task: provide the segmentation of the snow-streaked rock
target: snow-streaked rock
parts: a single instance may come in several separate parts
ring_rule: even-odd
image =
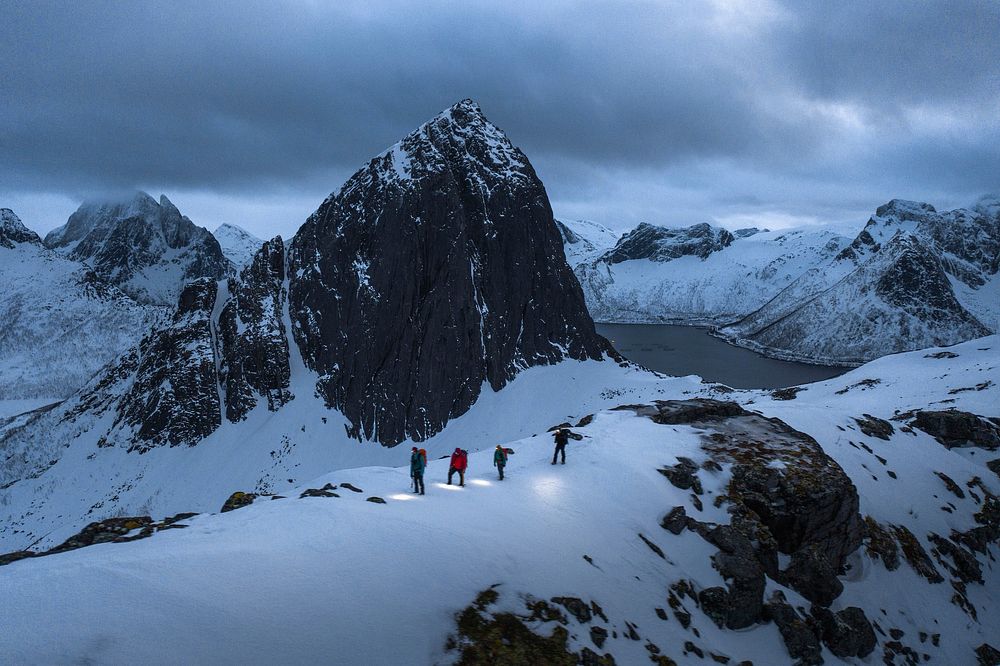
[[[238,270],[252,262],[253,257],[263,244],[265,242],[237,225],[225,223],[215,229],[212,233],[219,243],[224,255]]]
[[[232,264],[224,256],[218,241],[205,229],[197,226],[186,217],[162,194],[158,202],[144,192],[138,192],[129,198],[109,201],[88,201],[81,205],[65,224],[45,236],[45,244],[69,258],[87,263],[97,274],[140,302],[172,306],[186,282],[203,277],[218,279],[232,273]]]
[[[139,304],[85,266],[46,248],[35,233],[23,225],[10,209],[0,209],[0,282],[3,286],[3,297],[0,301],[0,400],[48,399],[55,400],[65,398],[84,385],[100,368],[136,343],[163,314],[163,309]]]

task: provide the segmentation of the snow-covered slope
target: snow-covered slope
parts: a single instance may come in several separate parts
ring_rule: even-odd
[[[1000,401],[1000,338],[995,336],[949,348],[886,357],[833,380],[805,387],[793,400],[751,390],[724,394],[737,404],[685,402],[638,407],[650,399],[630,392],[616,397],[633,408],[600,412],[575,429],[584,438],[570,444],[567,465],[550,466],[551,440],[536,417],[516,439],[497,431],[472,455],[465,488],[444,485],[447,460],[430,462],[426,497],[409,494],[405,451],[387,451],[386,467],[346,468],[288,488],[281,499],[262,498],[231,513],[199,515],[141,541],[97,545],[0,567],[7,631],[0,633],[0,653],[15,663],[206,663],[304,663],[321,658],[346,663],[592,663],[605,654],[620,664],[662,663],[904,663],[977,664],[999,637],[1000,481],[984,463],[998,454],[977,447],[947,448],[912,423],[907,411],[952,408],[993,416]],[[554,398],[551,421],[583,415],[558,392],[535,385],[496,394]],[[662,384],[662,398],[720,397],[709,388],[669,379]],[[491,465],[494,442],[515,449],[501,483]],[[194,485],[186,465],[176,468],[175,482]],[[143,521],[123,522],[122,530],[141,537]],[[544,374],[538,368],[514,380],[530,382]]]
[[[96,273],[140,302],[172,306],[185,282],[202,277],[220,279],[232,272],[232,265],[224,256],[217,240],[206,229],[196,226],[162,194],[158,202],[144,192],[137,192],[131,198],[111,201],[91,201],[83,203],[63,226],[52,231],[45,237],[45,245],[70,258],[87,263]]]
[[[849,243],[848,239],[826,230],[803,229],[775,232],[759,232],[748,236],[730,237],[728,243],[699,248],[673,246],[672,253],[633,258],[610,248],[597,259],[583,260],[573,266],[583,288],[589,309],[595,320],[605,322],[649,323],[665,322],[688,323],[713,323],[728,322],[761,306],[809,268],[835,256]],[[724,231],[716,228],[716,236]]]
[[[998,260],[1000,256],[1000,217],[990,217],[977,210],[960,209],[939,214],[928,204],[895,200],[880,207],[851,244],[835,257],[811,267],[763,306],[719,332],[731,341],[781,357],[820,362],[856,364],[889,353],[968,340],[997,330]],[[980,208],[989,214],[988,205]]]
[[[225,257],[239,270],[250,262],[255,254],[265,242],[236,225],[225,223],[215,229],[212,234],[218,241]]]
[[[162,313],[162,309],[137,303],[82,264],[64,257],[44,247],[38,236],[24,226],[10,209],[0,209],[0,283],[3,287],[3,297],[0,301],[0,400],[46,399],[50,402],[67,397],[86,383],[103,365],[115,359],[140,339]]]
[[[580,263],[593,260],[613,246],[618,241],[618,234],[607,227],[596,222],[585,220],[556,220],[556,224],[562,237],[567,261],[571,267]]]

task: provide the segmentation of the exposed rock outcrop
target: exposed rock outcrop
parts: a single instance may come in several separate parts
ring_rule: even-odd
[[[912,423],[916,427],[933,436],[943,445],[948,448],[973,446],[995,451],[1000,445],[1000,426],[982,417],[968,412],[950,410],[948,411],[917,411]]]

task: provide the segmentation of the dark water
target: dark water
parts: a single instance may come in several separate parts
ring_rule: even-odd
[[[733,346],[709,335],[706,329],[688,326],[649,324],[597,324],[598,332],[609,339],[617,350],[631,360],[653,370],[676,376],[695,374],[710,382],[719,382],[735,388],[778,388],[827,379],[845,373],[849,368],[822,366],[772,359],[751,351]]]

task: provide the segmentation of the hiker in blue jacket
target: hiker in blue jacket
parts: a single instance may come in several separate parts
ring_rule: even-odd
[[[413,480],[414,488],[414,492],[423,495],[425,494],[424,483],[424,472],[426,465],[426,461],[425,454],[418,450],[417,447],[412,447],[410,464],[411,476]]]

